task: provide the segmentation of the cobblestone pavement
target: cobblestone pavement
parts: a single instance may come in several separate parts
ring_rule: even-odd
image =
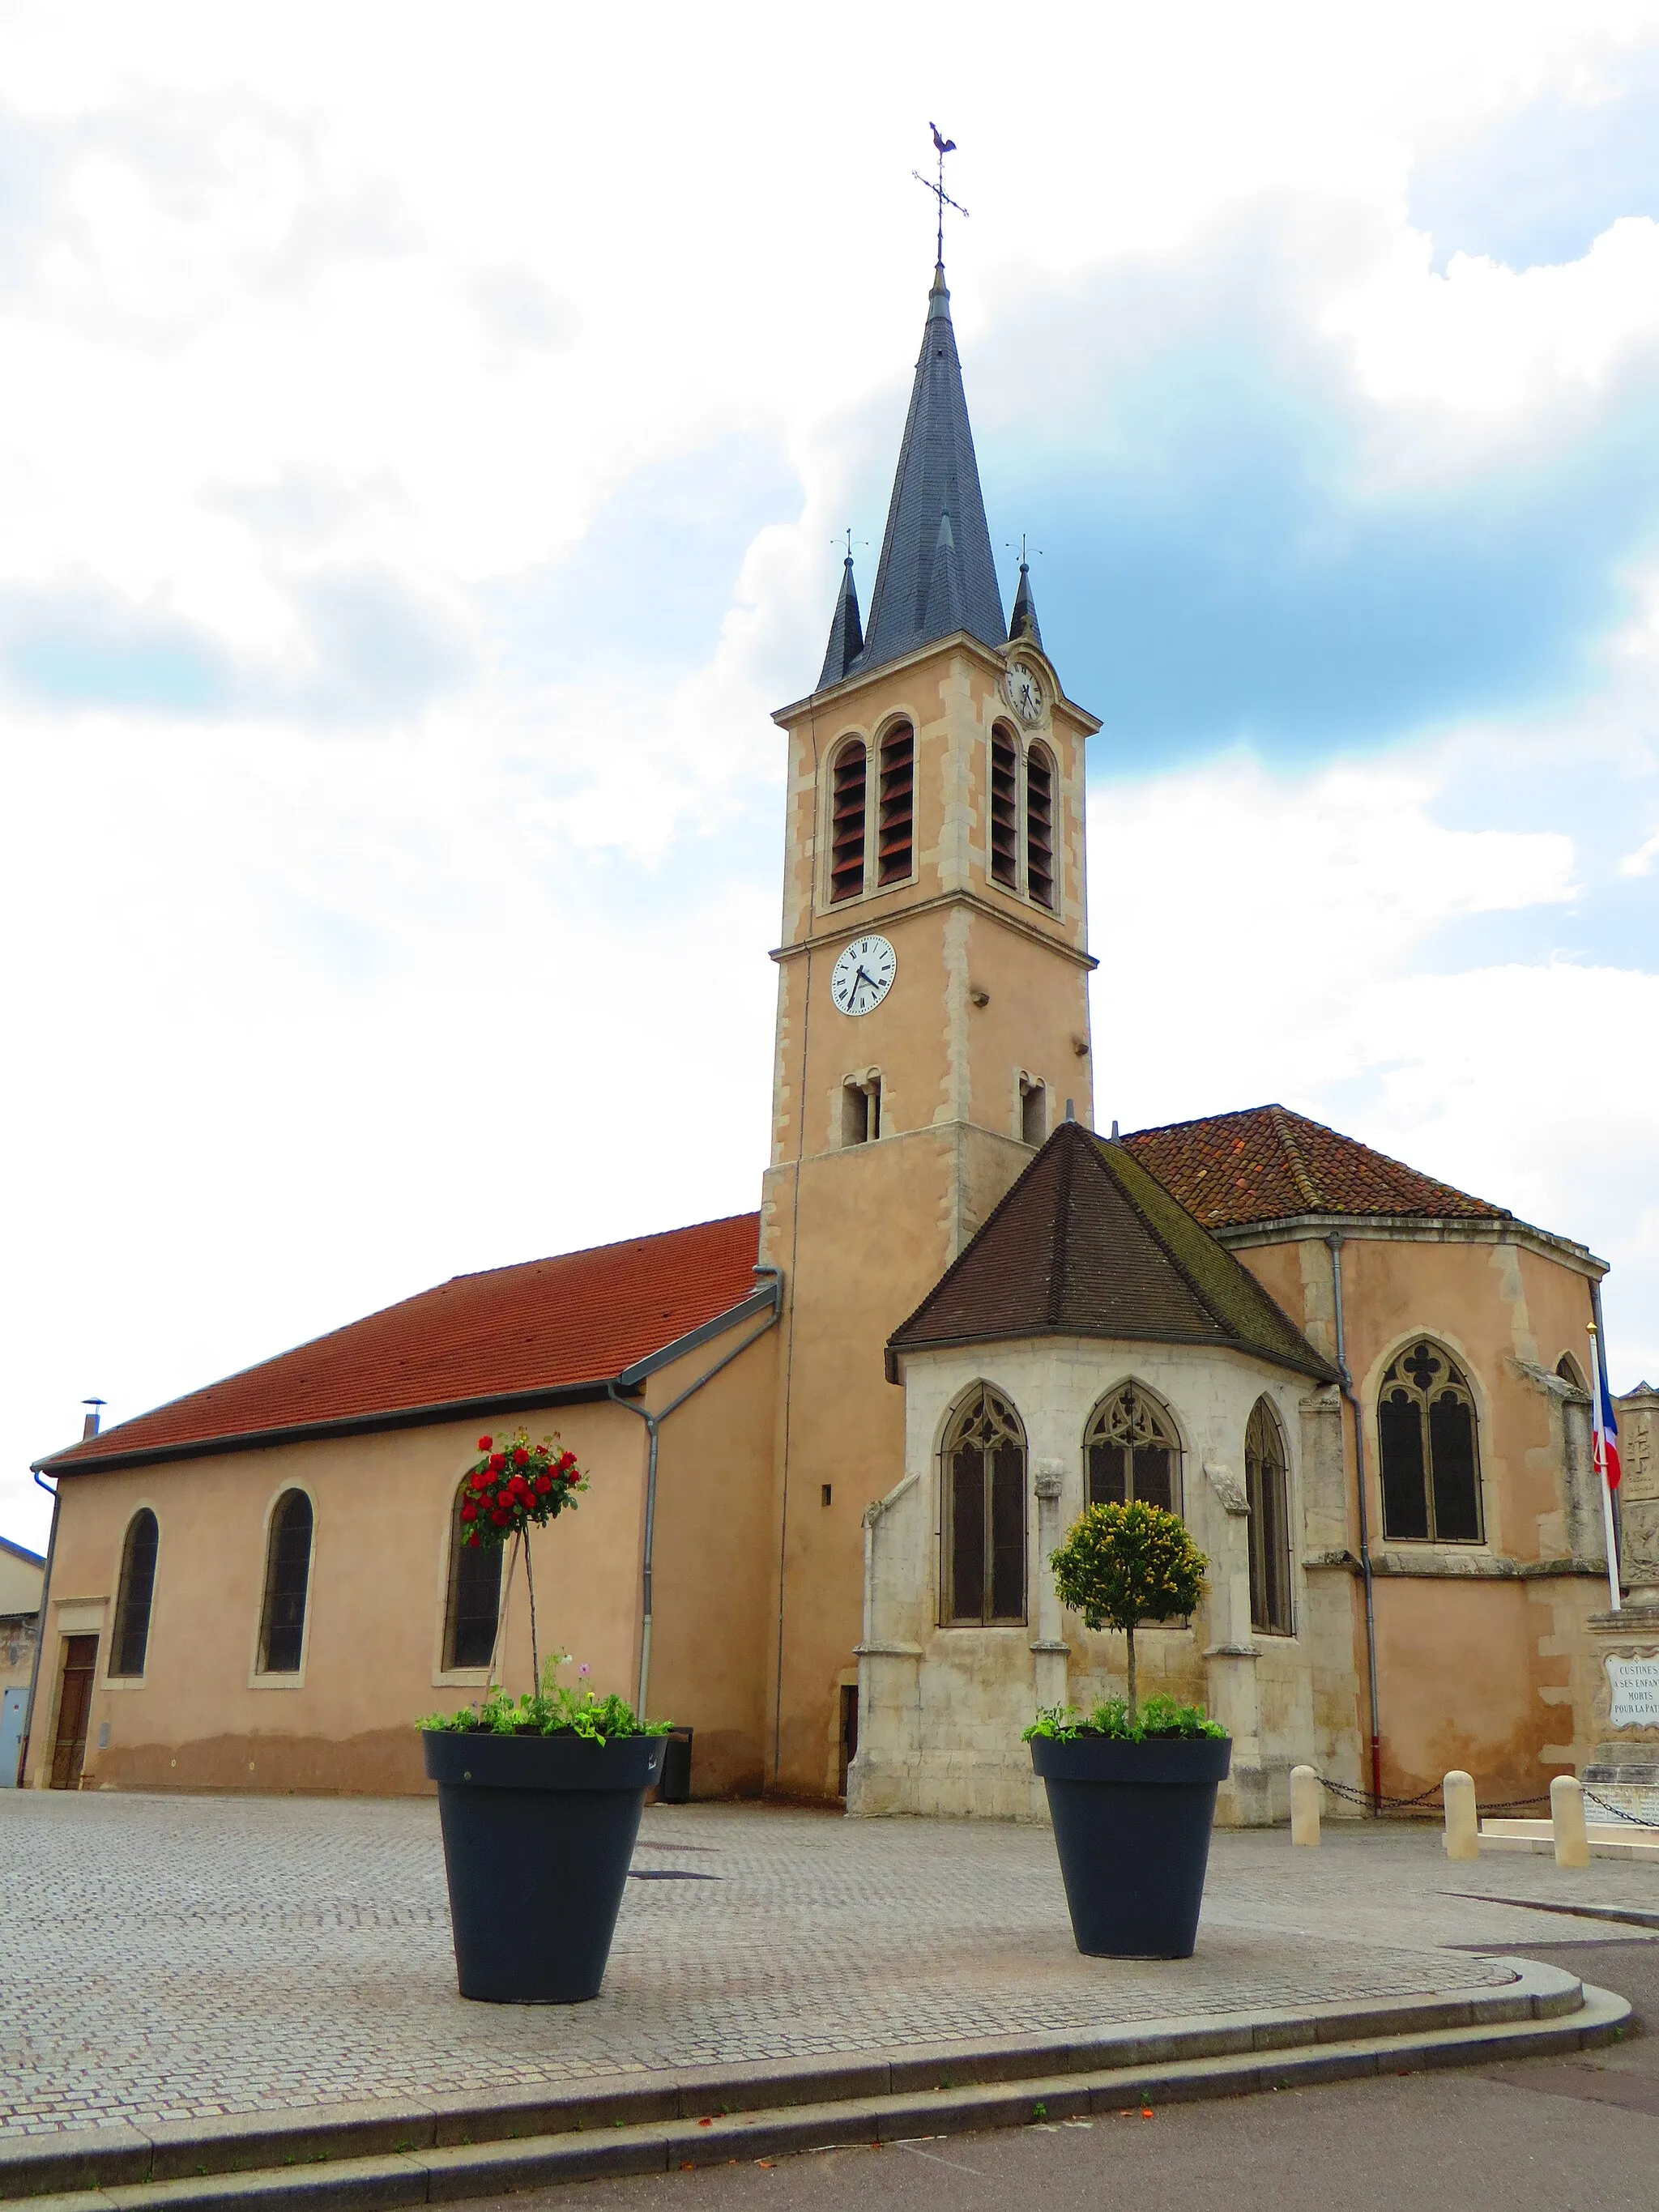
[[[1331,1830],[1320,1852],[1292,1852],[1285,1832],[1217,1834],[1196,1959],[1179,1964],[1088,1960],[1074,1950],[1049,1833],[1014,1825],[909,1820],[855,1823],[829,1814],[738,1806],[647,1809],[637,1851],[630,1880],[603,1996],[575,2009],[471,2005],[457,1996],[435,1805],[430,1802],[0,1794],[0,2134],[524,2084],[1348,1998],[1491,1985],[1504,1973],[1478,1951],[1559,1939],[1589,1925],[1526,1909],[1528,1902],[1659,1902],[1659,1877],[1613,1862],[1568,1875],[1547,1859],[1510,1856],[1453,1869],[1430,1830]]]

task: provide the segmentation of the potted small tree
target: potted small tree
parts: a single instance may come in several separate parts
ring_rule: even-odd
[[[1105,1700],[1086,1717],[1066,1706],[1043,1710],[1027,1730],[1035,1770],[1044,1780],[1076,1942],[1085,1954],[1185,1959],[1194,1951],[1218,1784],[1229,1772],[1231,1741],[1201,1711],[1163,1696],[1137,1698],[1135,1633],[1138,1626],[1189,1615],[1203,1596],[1207,1562],[1179,1516],[1142,1502],[1089,1505],[1050,1559],[1061,1602],[1081,1615],[1090,1630],[1121,1629],[1127,1638],[1127,1698]]]
[[[544,1669],[538,1642],[529,1531],[574,1507],[588,1484],[573,1454],[520,1431],[498,1450],[491,1436],[481,1437],[460,1515],[468,1546],[514,1544],[514,1565],[523,1557],[530,1611],[533,1686],[517,1698],[496,1686],[481,1705],[421,1721],[426,1772],[437,1784],[459,1983],[462,1996],[493,2002],[571,2003],[599,1995],[647,1788],[659,1778],[667,1724],[646,1723],[618,1696],[599,1697],[587,1684],[586,1665],[574,1686],[557,1681],[568,1653],[551,1653]]]

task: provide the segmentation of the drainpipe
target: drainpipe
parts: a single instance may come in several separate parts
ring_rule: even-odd
[[[34,1710],[42,1656],[46,1642],[49,1599],[59,1516],[59,1497],[58,1486],[45,1480],[39,1470],[31,1469],[34,1482],[52,1498],[52,1514],[45,1568],[36,1639],[15,1780],[17,1787],[26,1786]]]
[[[1346,1358],[1341,1255],[1344,1240],[1340,1233],[1332,1231],[1326,1238],[1332,1257],[1337,1362],[1341,1391],[1352,1410],[1356,1454],[1360,1559],[1364,1587],[1370,1731],[1370,1744],[1373,1816],[1380,1816],[1382,1796],[1379,1704],[1373,1573],[1370,1547],[1363,1412],[1354,1390]]]
[[[757,1328],[655,1414],[636,1401],[619,1394],[615,1380],[607,1380],[606,1393],[612,1402],[638,1416],[646,1425],[648,1439],[647,1487],[641,1573],[641,1635],[636,1712],[642,1722],[647,1713],[653,1613],[653,1583],[659,1433],[662,1424],[678,1408],[777,1323],[781,1304],[781,1271],[773,1267],[757,1267],[755,1273],[771,1277],[775,1297],[770,1312]]]

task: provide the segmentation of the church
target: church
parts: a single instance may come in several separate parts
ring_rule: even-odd
[[[1609,1598],[1601,1497],[1591,1456],[1587,1342],[1604,1266],[1588,1249],[1273,1103],[1129,1133],[1095,1128],[1085,754],[1098,725],[1046,650],[1027,568],[1004,618],[943,266],[935,269],[866,623],[848,559],[817,684],[775,714],[787,754],[770,1150],[754,1212],[459,1278],[66,1448],[38,1463],[58,1491],[24,1779],[40,1788],[389,1793],[424,1790],[416,1718],[530,1681],[523,1572],[459,1541],[460,1480],[483,1437],[556,1434],[592,1477],[579,1509],[534,1538],[540,1629],[611,1688],[692,1729],[691,1791],[844,1803],[849,1814],[1044,1817],[1020,1732],[1036,1707],[1121,1690],[1125,1652],[1060,1607],[1047,1559],[1085,1501],[1146,1498],[1184,1516],[1211,1567],[1195,1615],[1143,1633],[1142,1684],[1203,1702],[1235,1739],[1224,1820],[1282,1819],[1297,1761],[1353,1792],[1413,1796],[1461,1765],[1489,1798],[1528,1797],[1595,1757],[1607,1718],[1597,1643]],[[1632,1574],[1659,1538],[1626,1516]],[[1110,999],[1143,988],[1118,965]]]

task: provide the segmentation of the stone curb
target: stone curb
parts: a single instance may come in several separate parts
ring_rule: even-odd
[[[1613,2039],[1631,2018],[1627,2002],[1534,1960],[1504,1959],[1514,1978],[1503,1987],[1444,1998],[1395,1998],[1147,2023],[1082,2039],[1068,2034],[628,2077],[596,2091],[550,2092],[537,2086],[483,2105],[460,2096],[398,2104],[309,2108],[292,2117],[262,2113],[140,2129],[130,2124],[0,2142],[0,2200],[25,2200],[43,2212],[364,2212],[420,2202],[441,2203],[548,2184],[769,2156],[830,2146],[1022,2124],[1124,2108],[1577,2048]]]

